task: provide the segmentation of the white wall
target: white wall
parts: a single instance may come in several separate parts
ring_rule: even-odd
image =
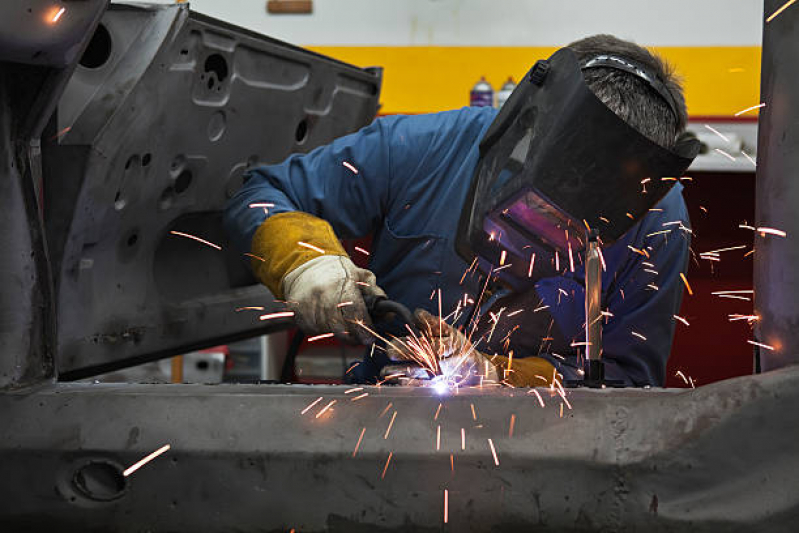
[[[558,46],[587,35],[598,33],[610,33],[650,46],[751,46],[760,44],[763,15],[763,0],[314,0],[314,13],[310,15],[271,15],[266,13],[266,0],[192,0],[192,9],[298,45],[375,45],[398,46],[421,45],[459,46]]]

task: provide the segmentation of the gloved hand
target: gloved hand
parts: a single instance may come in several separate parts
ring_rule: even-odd
[[[424,310],[417,310],[414,314],[422,336],[418,338],[409,336],[401,339],[395,339],[387,345],[387,355],[392,360],[420,362],[426,368],[433,369],[436,356],[441,370],[444,375],[458,376],[466,384],[478,376],[515,387],[532,387],[550,385],[554,379],[563,379],[553,365],[544,358],[536,357],[519,358],[512,360],[508,357],[497,355],[489,356],[477,350],[467,337],[461,332]]]
[[[289,305],[294,310],[296,323],[307,334],[334,332],[336,338],[345,342],[367,344],[373,342],[372,336],[359,322],[371,329],[371,321],[363,298],[364,294],[385,296],[384,291],[377,286],[375,276],[371,271],[356,267],[348,257],[323,255],[304,263],[285,275],[282,284],[282,291]]]
[[[468,382],[481,375],[484,379],[498,381],[498,375],[496,367],[485,354],[477,350],[464,334],[425,310],[417,309],[414,313],[417,328],[421,333],[419,337],[409,336],[395,339],[387,344],[386,351],[389,358],[396,361],[414,361],[434,374],[438,373],[455,378],[459,381]]]
[[[363,298],[363,294],[386,295],[376,284],[374,274],[353,264],[328,222],[307,213],[296,211],[272,215],[264,221],[255,233],[251,242],[252,268],[257,278],[278,298],[286,299],[295,312],[296,322],[305,333],[312,335],[332,332],[340,340],[351,343],[370,343],[373,339],[366,329],[354,323],[361,320],[368,328],[371,323]]]

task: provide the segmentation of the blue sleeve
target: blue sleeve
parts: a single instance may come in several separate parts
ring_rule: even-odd
[[[662,386],[665,380],[666,363],[670,353],[676,320],[673,316],[679,312],[684,286],[680,274],[686,272],[689,256],[690,234],[687,212],[678,186],[659,205],[663,212],[650,214],[635,230],[634,236],[616,244],[620,248],[605,255],[627,256],[613,277],[602,280],[606,288],[604,306],[611,314],[603,329],[603,351],[607,378],[621,380],[627,385],[651,385]],[[543,279],[537,289],[565,336],[581,341],[585,317],[583,280],[576,277],[571,279]],[[547,356],[569,380],[577,377],[576,369],[555,358]],[[646,252],[649,257],[629,249],[629,245]]]
[[[352,238],[368,234],[381,219],[388,199],[391,173],[391,130],[394,117],[376,120],[370,125],[355,133],[337,139],[330,144],[315,149],[309,153],[292,155],[280,164],[255,168],[246,175],[244,184],[228,203],[224,218],[224,222],[229,235],[241,251],[248,252],[253,234],[269,215],[291,211],[302,211],[327,220],[340,238]],[[268,204],[268,208],[251,208],[251,204]]]
[[[451,147],[470,132],[479,131],[493,118],[493,114],[479,113],[472,108],[432,114],[411,116],[398,115],[380,118],[358,132],[340,138],[307,154],[294,154],[278,165],[257,167],[249,172],[245,183],[229,202],[225,214],[224,222],[229,235],[240,250],[248,253],[253,234],[268,216],[286,211],[303,211],[328,221],[339,238],[355,238],[367,235],[379,227],[395,198],[411,193],[419,197],[447,159],[457,158],[459,152]],[[249,208],[253,204],[272,204],[266,213],[263,208]]]

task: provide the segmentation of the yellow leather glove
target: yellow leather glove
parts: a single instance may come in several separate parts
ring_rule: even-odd
[[[253,255],[252,264],[257,277],[279,298],[285,299],[294,312],[297,325],[308,335],[332,333],[343,342],[367,344],[374,341],[368,329],[372,324],[363,298],[365,294],[385,296],[384,292],[377,286],[374,274],[368,270],[359,268],[352,263],[329,224],[323,220],[301,211],[274,215],[265,221],[255,233],[252,244]]]

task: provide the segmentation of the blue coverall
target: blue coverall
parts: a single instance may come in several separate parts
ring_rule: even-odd
[[[423,308],[437,315],[439,287],[445,314],[455,308],[459,299],[476,300],[482,284],[476,275],[463,276],[469,265],[456,254],[453,244],[461,211],[479,157],[478,145],[497,112],[489,108],[466,108],[434,114],[383,117],[359,131],[302,155],[293,155],[280,164],[255,168],[227,207],[224,225],[241,251],[248,252],[253,234],[267,216],[263,210],[247,208],[253,202],[274,203],[268,214],[300,210],[329,221],[339,238],[346,239],[374,235],[369,267],[388,296],[412,309]],[[687,268],[690,231],[687,212],[679,183],[644,218],[617,242],[604,249],[603,308],[609,311],[603,334],[607,377],[635,386],[651,385],[662,386],[683,290],[680,274]],[[584,340],[584,277],[581,265],[572,272],[538,281],[534,293],[503,298],[502,290],[485,304],[484,316],[490,307],[495,316],[504,307],[500,322],[507,333],[520,325],[506,340],[504,332],[493,332],[494,345],[479,346],[481,352],[502,354],[513,348],[515,358],[540,355],[554,364],[567,380],[577,378],[578,356],[573,344]],[[376,355],[355,369],[362,381],[375,376],[387,359]],[[542,336],[563,338],[559,347],[541,344]],[[357,175],[344,165],[344,161],[358,169]],[[554,317],[555,328],[546,328]]]

